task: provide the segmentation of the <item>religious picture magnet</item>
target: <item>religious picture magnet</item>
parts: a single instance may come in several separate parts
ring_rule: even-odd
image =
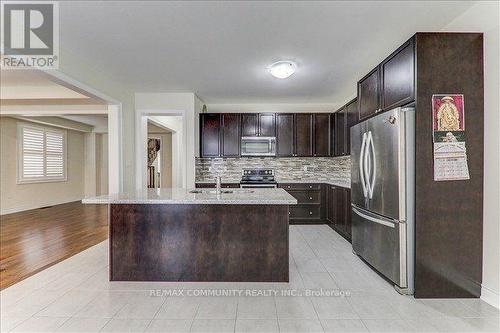
[[[464,106],[464,96],[461,94],[437,94],[432,96],[433,128],[433,136],[434,142],[465,142],[465,129]]]

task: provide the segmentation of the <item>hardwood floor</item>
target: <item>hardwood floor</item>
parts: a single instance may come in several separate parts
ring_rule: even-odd
[[[88,248],[108,238],[108,205],[85,205],[78,201],[40,209],[0,216],[0,289],[3,289]]]

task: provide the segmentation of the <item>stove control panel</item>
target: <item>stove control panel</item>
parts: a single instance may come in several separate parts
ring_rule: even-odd
[[[242,174],[244,176],[274,176],[274,170],[272,169],[243,169]]]

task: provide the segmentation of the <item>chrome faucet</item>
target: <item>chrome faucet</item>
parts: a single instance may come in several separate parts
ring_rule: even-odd
[[[218,176],[216,178],[216,191],[217,193],[221,193],[221,178],[222,177]]]

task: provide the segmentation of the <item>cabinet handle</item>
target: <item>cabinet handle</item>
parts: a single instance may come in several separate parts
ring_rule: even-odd
[[[287,188],[290,188],[290,186],[287,186]]]
[[[309,215],[312,215],[312,211],[309,211]]]
[[[311,200],[314,198],[310,197],[308,198]]]
[[[308,187],[312,189],[312,186],[310,186]]]
[[[288,212],[288,215],[290,215],[290,212]]]

